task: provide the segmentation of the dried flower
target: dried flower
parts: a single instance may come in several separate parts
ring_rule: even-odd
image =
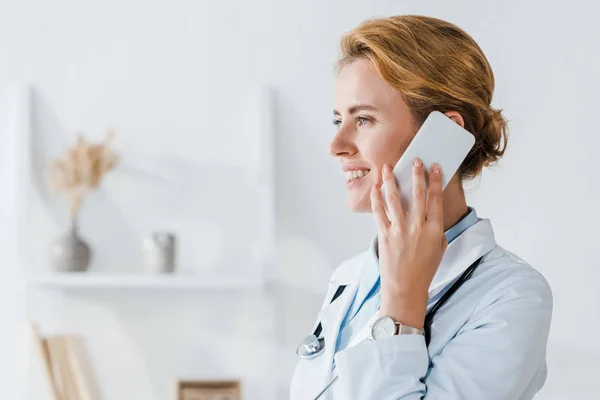
[[[71,202],[71,215],[74,221],[79,212],[83,198],[89,191],[98,187],[104,175],[118,164],[118,156],[110,149],[109,145],[114,136],[114,131],[109,131],[107,137],[104,142],[96,144],[88,143],[83,137],[81,133],[78,136],[75,146],[68,149],[60,159],[51,162],[50,183],[53,190],[57,192],[62,191],[67,192]]]

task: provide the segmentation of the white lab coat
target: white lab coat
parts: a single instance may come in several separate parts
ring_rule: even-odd
[[[321,321],[326,350],[314,359],[300,359],[291,382],[290,400],[313,400],[336,373],[340,377],[320,400],[501,400],[520,400],[531,399],[544,383],[546,378],[546,347],[552,314],[552,295],[550,287],[542,275],[517,257],[496,244],[491,223],[483,218],[464,232],[449,245],[430,288],[430,298],[447,289],[454,280],[479,257],[486,255],[472,276],[437,313],[431,328],[431,341],[428,349],[422,335],[402,335],[376,341],[368,340],[369,324],[357,334],[346,349],[334,354],[335,343],[341,323],[355,295],[364,264],[372,259],[366,252],[344,263],[334,272],[321,310],[311,331],[307,326],[307,336]],[[339,285],[347,285],[342,295],[330,304],[333,295]],[[335,360],[335,371],[331,370]]]

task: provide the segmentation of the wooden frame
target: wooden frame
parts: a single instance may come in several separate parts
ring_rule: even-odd
[[[236,380],[205,380],[181,380],[176,383],[175,400],[241,400],[240,381]]]

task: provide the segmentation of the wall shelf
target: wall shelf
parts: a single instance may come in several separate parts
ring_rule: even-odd
[[[105,373],[132,373],[131,379],[106,382],[115,393],[129,390],[135,398],[152,397],[156,388],[142,384],[170,380],[173,372],[213,373],[201,351],[209,357],[219,349],[219,375],[242,378],[260,399],[276,400],[278,385],[271,377],[277,375],[281,362],[276,345],[262,351],[263,343],[279,343],[277,293],[270,289],[277,259],[275,161],[275,99],[270,88],[260,85],[252,88],[246,93],[239,93],[239,119],[234,126],[244,130],[230,137],[239,139],[229,151],[230,139],[215,141],[216,151],[190,152],[187,147],[176,146],[165,148],[130,146],[123,153],[122,174],[113,174],[88,210],[90,229],[82,232],[96,232],[89,240],[94,252],[104,251],[105,272],[56,273],[48,268],[48,254],[40,252],[57,236],[56,227],[65,227],[69,217],[45,186],[47,162],[72,140],[50,104],[43,99],[37,100],[42,111],[33,113],[31,88],[23,87],[21,123],[11,122],[15,127],[6,148],[7,175],[0,178],[14,198],[3,210],[10,219],[4,227],[8,239],[15,238],[16,243],[6,242],[5,262],[10,270],[4,286],[10,285],[12,270],[24,287],[25,301],[20,293],[10,294],[6,304],[9,336],[12,330],[10,316],[18,312],[24,323],[31,321],[39,324],[41,331],[74,331],[89,340],[94,366]],[[209,265],[213,271],[166,274],[150,274],[132,269],[119,269],[119,265],[140,266],[134,261],[141,258],[140,239],[156,228],[174,229],[181,240],[177,260],[188,266]],[[235,318],[223,322],[218,312],[211,311],[228,300],[232,315],[244,316],[252,308],[257,328],[265,331],[257,345]],[[207,196],[198,178],[205,178],[207,183],[235,183],[234,197],[218,189],[213,196]],[[28,366],[28,386],[33,388],[34,397],[45,388],[39,371]],[[244,202],[237,212],[248,212],[248,221],[236,219],[227,206],[232,202]],[[147,123],[134,115],[127,120],[132,132]],[[12,340],[0,340],[0,353],[13,352]],[[246,223],[252,236],[241,234],[238,225]],[[119,348],[119,357],[103,352],[103,348]],[[256,372],[257,366],[268,371],[266,378]],[[218,177],[217,172],[234,179],[228,182]],[[188,353],[196,356],[183,359],[174,355]],[[195,307],[206,307],[207,313],[196,313]],[[200,245],[213,246],[203,255]],[[147,195],[152,201],[140,208]],[[157,325],[160,329],[149,331],[145,327]],[[185,243],[199,243],[194,249]],[[231,267],[225,271],[216,265]],[[195,202],[206,198],[206,203]]]
[[[28,279],[28,283],[40,289],[69,290],[110,290],[133,289],[166,290],[193,289],[204,290],[260,290],[266,287],[265,280],[253,277],[214,277],[182,275],[171,275],[167,274],[159,275],[114,274],[94,273],[57,273],[33,277]]]

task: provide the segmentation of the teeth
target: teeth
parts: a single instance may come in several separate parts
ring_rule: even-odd
[[[349,181],[356,180],[354,179],[365,177],[363,176],[367,175],[370,170],[352,170],[354,171],[350,171],[346,172],[346,180]]]

